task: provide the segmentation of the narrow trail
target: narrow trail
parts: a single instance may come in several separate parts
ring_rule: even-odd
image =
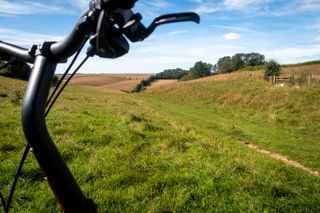
[[[314,169],[309,168],[298,162],[293,160],[291,160],[286,156],[282,155],[278,153],[273,153],[264,149],[261,148],[253,144],[245,143],[242,142],[243,145],[251,149],[268,156],[270,157],[281,161],[296,168],[302,169],[303,171],[307,172],[312,175],[320,178],[320,174],[319,171],[315,171]]]

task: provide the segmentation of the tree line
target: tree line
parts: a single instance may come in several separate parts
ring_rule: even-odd
[[[195,65],[188,70],[180,69],[182,68],[171,69],[167,69],[155,75],[150,76],[148,79],[141,81],[133,91],[134,92],[139,92],[152,83],[153,81],[167,79],[175,79],[183,81],[209,76],[214,74],[234,72],[246,67],[255,67],[265,65],[265,77],[268,78],[269,76],[280,75],[281,66],[278,62],[274,60],[266,61],[265,56],[259,53],[252,53],[238,53],[232,56],[225,56],[219,59],[215,65],[208,63],[200,61],[196,62]]]
[[[211,75],[212,71],[213,65],[201,61],[197,62],[196,62],[194,66],[188,70],[184,70],[180,68],[172,69],[167,69],[155,75],[150,76],[149,78],[145,80],[141,80],[141,81],[135,88],[132,92],[138,92],[142,91],[145,87],[149,86],[153,82],[157,80],[174,80],[174,79],[178,80],[182,80],[182,81],[194,79]]]
[[[246,67],[250,67],[263,65],[266,63],[264,55],[257,53],[238,53],[232,56],[227,56],[220,58],[215,66],[216,71],[219,73],[228,73],[239,70],[240,69]]]

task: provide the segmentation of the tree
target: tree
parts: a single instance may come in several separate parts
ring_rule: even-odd
[[[245,54],[245,65],[248,66],[256,66],[263,65],[265,62],[265,56],[258,53],[248,53],[250,54]]]
[[[246,56],[244,56],[246,55],[242,53],[238,53],[233,56],[232,57],[230,63],[230,68],[233,72],[234,71],[241,69],[245,64],[244,60]]]
[[[266,63],[265,72],[265,77],[266,79],[270,77],[271,76],[279,76],[281,72],[281,65],[275,60],[270,60]]]
[[[145,80],[141,80],[141,82],[140,83],[142,87],[146,87],[150,85],[150,83],[149,82]]]
[[[231,58],[230,56],[226,56],[221,58],[220,58],[217,63],[218,72],[221,73],[227,73],[233,71],[232,69],[231,62]]]
[[[228,56],[223,57],[219,59],[217,63],[218,73],[227,73],[235,71],[247,66],[256,66],[263,65],[265,62],[265,56],[258,53],[246,53],[248,54],[242,53],[238,53],[233,56],[232,57]]]
[[[213,65],[209,64],[210,63],[205,63],[201,61],[197,62],[195,64],[190,70],[188,74],[191,78],[192,79],[208,76],[210,76],[212,71]]]
[[[155,75],[155,79],[180,79],[188,73],[187,71],[180,68],[175,68],[177,69],[167,69],[162,72]]]

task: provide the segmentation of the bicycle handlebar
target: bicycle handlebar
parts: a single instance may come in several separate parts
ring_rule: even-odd
[[[69,35],[63,40],[59,42],[51,44],[50,48],[48,53],[54,58],[58,60],[64,60],[68,58],[74,54],[82,45],[86,40],[86,39],[89,35],[90,31],[92,31],[93,25],[90,19],[90,15],[88,10],[81,17],[77,24]]]
[[[23,48],[7,43],[0,41],[0,53],[1,53],[7,56],[10,56],[18,58],[29,63],[33,63],[35,58],[28,52],[31,52],[27,49]]]

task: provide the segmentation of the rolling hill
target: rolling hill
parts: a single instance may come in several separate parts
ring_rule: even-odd
[[[320,212],[320,150],[319,146],[320,136],[320,86],[317,81],[308,86],[300,82],[283,87],[279,87],[263,80],[263,74],[259,72],[243,72],[215,76],[184,82],[177,82],[150,88],[139,94],[120,93],[91,86],[71,85],[58,101],[47,120],[50,132],[63,156],[85,193],[96,201],[100,212],[152,212],[165,209],[179,212]],[[7,196],[19,157],[25,144],[20,123],[20,104],[17,90],[23,95],[25,82],[0,77],[0,92],[8,96],[0,98],[0,191]],[[14,199],[13,212],[58,212],[59,207],[32,155],[29,155]],[[315,77],[319,68],[314,68],[312,73]],[[310,67],[303,66],[307,71]]]

